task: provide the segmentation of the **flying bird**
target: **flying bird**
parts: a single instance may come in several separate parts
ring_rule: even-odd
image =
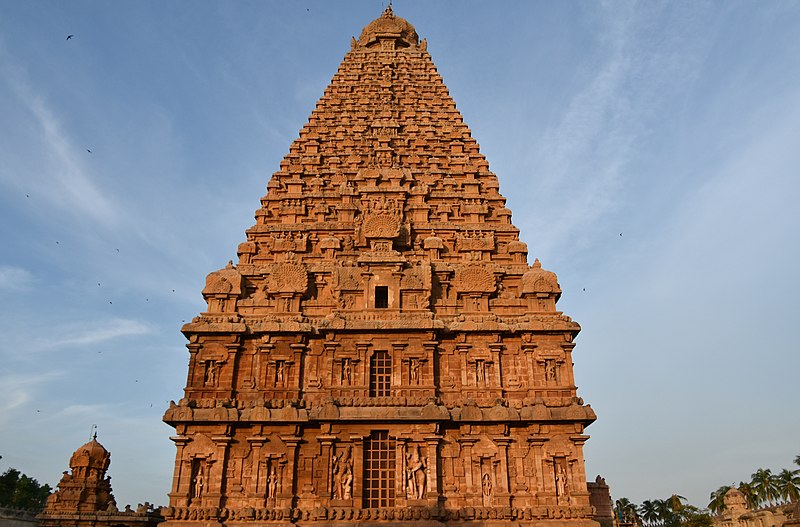
[[[87,148],[86,151],[91,154],[92,152],[91,150]]]
[[[622,237],[623,235],[623,233],[620,233],[619,236]]]
[[[73,38],[74,36],[73,34],[69,34],[68,36],[67,34],[66,40],[69,40]]]
[[[26,194],[26,198],[29,198],[30,197],[29,194]]]

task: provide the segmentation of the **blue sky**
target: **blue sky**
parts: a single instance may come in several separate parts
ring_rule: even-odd
[[[701,506],[718,486],[749,478],[757,468],[786,468],[800,451],[798,309],[800,238],[800,8],[794,2],[432,2],[397,0],[394,11],[414,24],[500,182],[531,255],[557,273],[564,293],[558,306],[583,325],[574,356],[579,393],[599,414],[586,449],[588,476],[605,475],[614,495],[639,501],[679,493]],[[269,179],[360,29],[383,10],[380,0],[342,2],[308,0],[292,2],[4,2],[0,8],[0,334],[0,471],[12,466],[53,485],[96,423],[101,442],[112,451],[111,475],[118,503],[165,502],[174,459],[170,428],[159,421],[169,400],[181,398],[188,357],[179,327],[205,307],[200,293],[206,275],[233,259]]]

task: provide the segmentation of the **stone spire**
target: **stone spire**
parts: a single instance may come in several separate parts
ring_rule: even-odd
[[[583,464],[584,429],[596,416],[577,394],[572,371],[572,351],[579,326],[555,308],[561,292],[555,273],[527,264],[527,253],[498,184],[413,26],[388,8],[362,30],[272,178],[244,242],[238,246],[238,263],[209,274],[203,293],[209,308],[183,327],[190,355],[185,398],[169,407],[163,419],[176,428],[176,465],[167,518],[176,527],[202,522],[379,522],[430,519],[445,523],[478,520],[593,526]]]

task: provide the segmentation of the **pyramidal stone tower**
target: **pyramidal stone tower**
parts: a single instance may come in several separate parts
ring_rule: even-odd
[[[177,452],[169,507],[163,510],[170,525],[336,525],[421,524],[593,526],[582,451],[586,428],[596,417],[576,394],[571,355],[579,325],[555,309],[561,292],[555,276],[536,261],[530,266],[500,188],[413,26],[388,9],[364,28],[267,186],[255,223],[238,248],[238,262],[210,274],[202,292],[209,309],[183,327],[190,356],[185,398],[169,407],[163,419],[176,429]]]

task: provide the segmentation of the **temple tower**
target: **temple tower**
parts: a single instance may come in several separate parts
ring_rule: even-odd
[[[238,262],[208,275],[203,294],[209,309],[183,327],[190,356],[185,397],[168,409],[163,419],[175,428],[176,459],[167,522],[174,526],[283,524],[375,525],[390,522],[593,526],[582,449],[595,414],[576,394],[572,364],[573,340],[580,326],[555,309],[561,292],[555,275],[536,261],[530,266],[500,188],[413,26],[388,9],[361,32],[268,185],[254,224],[238,248]]]

